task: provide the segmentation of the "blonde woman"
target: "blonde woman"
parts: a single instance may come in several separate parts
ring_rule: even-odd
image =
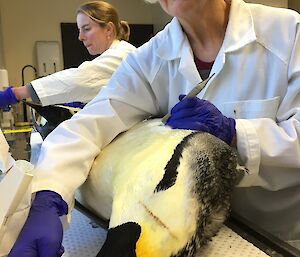
[[[31,98],[34,103],[38,103],[44,106],[54,104],[59,104],[77,101],[78,102],[87,103],[97,95],[102,86],[106,85],[112,75],[129,52],[135,50],[134,46],[127,42],[130,34],[130,29],[128,23],[120,20],[117,10],[109,3],[102,1],[94,1],[81,5],[77,11],[77,24],[79,32],[79,40],[83,42],[88,51],[92,55],[100,55],[91,61],[85,61],[77,68],[72,68],[57,72],[42,78],[35,80],[23,87],[10,87],[4,91],[0,92],[0,108],[12,104],[14,104],[23,99],[27,98]]]

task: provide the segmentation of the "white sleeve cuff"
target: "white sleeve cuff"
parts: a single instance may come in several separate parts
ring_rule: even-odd
[[[261,158],[259,138],[255,129],[251,122],[247,120],[241,119],[236,119],[236,123],[237,145],[239,164],[243,166],[247,169],[247,172],[241,181],[238,186],[241,187],[248,187],[253,185],[255,180],[258,176],[260,161]]]

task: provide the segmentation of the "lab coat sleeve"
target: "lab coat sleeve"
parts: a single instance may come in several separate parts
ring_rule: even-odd
[[[237,132],[238,150],[241,161],[249,170],[249,174],[241,181],[240,186],[260,186],[272,190],[279,190],[288,187],[292,187],[300,184],[300,86],[300,44],[299,23],[298,25],[290,57],[287,64],[288,68],[287,80],[288,82],[287,90],[280,103],[275,120],[269,119],[258,119],[248,120],[238,119],[236,124]]]
[[[91,61],[87,61],[83,63],[77,68],[72,68],[60,71],[39,79],[32,81],[31,83],[40,100],[41,104],[44,106],[54,104],[58,104],[76,101],[86,103],[93,99],[104,85],[106,85],[114,72],[118,67],[125,56],[127,56],[129,49],[109,49],[100,56]]]
[[[123,62],[106,87],[103,88],[100,93],[79,112],[70,119],[61,124],[47,137],[42,145],[39,160],[36,167],[37,175],[34,179],[33,184],[33,192],[44,190],[51,190],[60,194],[71,207],[75,190],[85,181],[95,157],[100,153],[101,149],[113,140],[119,133],[128,129],[135,124],[150,115],[157,112],[156,101],[149,84],[134,61],[134,57],[128,60]]]

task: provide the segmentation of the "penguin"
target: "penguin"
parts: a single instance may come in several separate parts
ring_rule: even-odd
[[[173,129],[163,124],[160,119],[144,120],[132,128],[116,137],[109,145],[104,148],[95,160],[88,177],[84,184],[78,189],[75,195],[77,201],[95,214],[101,219],[109,221],[109,226],[106,240],[96,257],[195,257],[199,251],[218,231],[229,215],[232,192],[244,175],[244,169],[238,165],[236,151],[221,140],[210,134],[191,130]],[[41,127],[39,131],[44,139],[60,122],[69,118],[73,115],[70,111],[58,106],[42,107],[31,105],[38,113],[46,118],[51,128]]]
[[[237,156],[235,150],[219,139],[210,134],[190,130],[172,129],[164,124],[158,119],[144,121],[120,135],[102,151],[96,159],[86,181],[76,193],[76,200],[99,217],[109,220],[109,227],[106,240],[96,257],[194,257],[203,245],[215,235],[230,213],[230,204],[232,192],[234,188],[242,178],[244,173],[242,169],[237,168]]]

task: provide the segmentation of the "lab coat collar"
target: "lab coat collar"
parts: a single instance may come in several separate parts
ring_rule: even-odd
[[[225,53],[235,51],[252,42],[257,40],[254,26],[253,19],[251,12],[249,8],[245,2],[241,0],[232,0],[231,5],[228,23],[222,48]]]
[[[254,27],[253,20],[250,9],[244,1],[240,0],[232,0],[231,3],[230,15],[228,25],[226,31],[222,49],[225,53],[234,51],[256,40],[256,35]],[[175,16],[170,23],[166,26],[167,31],[160,45],[157,49],[157,55],[161,58],[167,60],[172,60],[182,57],[182,50],[183,46],[187,43],[187,38],[181,27],[180,23]]]
[[[231,4],[228,24],[226,30],[224,40],[220,50],[216,58],[212,69],[211,74],[218,74],[222,69],[225,62],[225,57],[227,53],[233,52],[238,50],[242,48],[246,45],[257,40],[252,14],[250,9],[248,5],[242,0],[231,0]],[[203,90],[204,94],[206,90]]]
[[[116,39],[112,42],[112,43],[110,47],[109,48],[109,49],[113,49],[117,47],[118,47],[119,43],[120,45],[120,40]]]
[[[167,26],[165,30],[166,31],[163,35],[162,41],[158,47],[156,53],[159,57],[165,60],[169,61],[177,59],[180,59],[178,70],[190,83],[192,85],[198,84],[201,80],[200,76],[194,63],[189,61],[193,58],[193,53],[186,35],[183,31],[178,19],[175,16]]]
[[[157,49],[156,54],[161,58],[167,60],[173,60],[181,57],[182,53],[181,52],[184,42],[185,41],[187,40],[186,36],[182,30],[182,28],[177,18],[175,16],[170,23],[169,23],[165,29],[167,32],[164,36],[160,45]]]

